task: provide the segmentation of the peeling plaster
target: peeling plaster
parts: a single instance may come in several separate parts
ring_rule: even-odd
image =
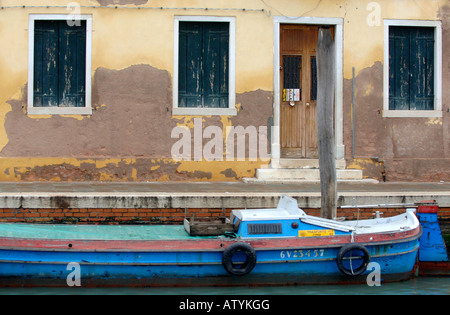
[[[5,115],[5,136],[9,140],[0,154],[0,180],[11,180],[34,181],[44,180],[57,181],[132,181],[187,180],[191,181],[206,180],[239,180],[243,177],[254,176],[256,168],[266,165],[269,161],[185,161],[175,162],[171,157],[171,148],[177,139],[171,139],[171,130],[177,126],[184,126],[189,129],[193,138],[194,118],[201,118],[203,129],[209,126],[217,126],[225,131],[227,126],[238,125],[245,127],[250,125],[265,126],[272,114],[272,93],[260,90],[237,95],[239,113],[238,117],[218,116],[172,116],[171,77],[167,71],[157,69],[148,65],[134,65],[121,70],[116,70],[101,68],[96,69],[93,80],[93,114],[89,116],[73,115],[61,115],[27,116],[23,111],[26,101],[26,95],[7,101],[10,108]],[[209,139],[202,139],[203,144]]]
[[[169,155],[174,139],[170,139],[170,130],[179,124],[192,130],[194,117],[172,117],[171,74],[173,70],[172,57],[173,45],[172,41],[173,11],[145,10],[122,10],[120,15],[114,10],[83,9],[83,13],[93,14],[95,21],[93,39],[93,115],[26,116],[27,42],[27,14],[22,10],[9,10],[2,24],[3,29],[20,30],[1,33],[2,41],[17,49],[0,50],[0,71],[9,78],[0,88],[0,180],[102,180],[125,181],[148,180],[231,180],[254,175],[255,168],[265,167],[268,162],[201,162],[196,164],[192,161],[174,162]],[[381,165],[369,158],[376,155],[385,161],[388,179],[449,180],[450,138],[449,94],[445,88],[450,82],[450,46],[450,7],[447,0],[433,1],[432,5],[424,0],[406,2],[380,1],[382,19],[442,20],[443,56],[443,118],[387,119],[382,117],[382,92],[383,26],[366,26],[367,6],[373,0],[340,3],[324,0],[319,4],[293,4],[288,1],[271,1],[270,5],[261,4],[274,15],[289,11],[301,16],[332,16],[344,18],[344,141],[348,166],[363,169],[365,177],[379,177]],[[201,116],[204,128],[212,125],[222,127],[225,131],[227,126],[269,126],[272,120],[272,71],[273,26],[272,17],[262,14],[235,13],[240,22],[236,25],[236,86],[237,116]],[[356,141],[356,158],[351,160],[351,78],[352,66],[356,67],[357,76]],[[89,5],[97,3],[103,6],[120,6],[147,5],[149,0],[88,0]],[[139,27],[147,20],[152,20],[152,28],[141,32],[130,32],[129,28]],[[203,2],[186,0],[182,6],[196,7]],[[45,13],[62,13],[55,9],[46,9]],[[219,1],[218,6],[231,6],[228,2]],[[48,0],[49,4],[60,4],[54,0]],[[254,51],[269,52],[255,55]],[[231,14],[225,11],[220,15]]]

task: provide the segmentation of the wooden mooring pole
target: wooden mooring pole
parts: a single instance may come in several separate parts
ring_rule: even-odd
[[[335,53],[334,42],[329,28],[324,27],[320,27],[318,33],[317,56],[317,73],[318,77],[317,104],[317,123],[319,160],[321,191],[321,217],[329,219],[334,219],[337,215],[337,186],[335,152],[334,129],[333,117],[334,113],[335,60]]]

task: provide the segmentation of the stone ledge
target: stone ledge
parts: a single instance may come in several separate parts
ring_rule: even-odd
[[[300,208],[320,208],[320,192],[263,192],[259,193],[239,192],[202,193],[197,192],[193,193],[16,193],[0,194],[0,208],[16,209],[25,208],[47,209],[64,208],[154,208],[162,209],[173,208],[222,208],[235,209],[276,207],[280,197],[285,194],[297,199]],[[436,200],[440,207],[450,207],[450,192],[414,192],[338,192],[338,206],[347,205],[362,205],[412,203],[424,200]]]

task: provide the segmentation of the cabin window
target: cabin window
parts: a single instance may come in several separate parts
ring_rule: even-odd
[[[398,22],[392,22],[386,29],[387,43],[388,48],[385,53],[385,92],[384,116],[401,117],[425,117],[429,116],[436,117],[442,116],[441,105],[441,78],[440,71],[441,55],[438,51],[440,44],[440,24],[433,23],[419,22],[417,26]]]
[[[262,234],[282,234],[282,224],[280,223],[267,223],[263,224],[248,224],[248,233],[249,235]]]
[[[179,17],[176,21],[176,28],[178,32],[176,39],[177,50],[175,56],[176,72],[174,86],[174,114],[220,114],[235,114],[234,89],[234,19],[214,17],[201,19],[197,17],[185,18]]]
[[[44,17],[36,16],[30,18],[30,32],[29,85],[28,114],[91,114],[90,95],[90,78],[90,61],[87,52],[89,22],[87,18],[74,21],[67,20],[67,16],[61,17],[48,16]]]

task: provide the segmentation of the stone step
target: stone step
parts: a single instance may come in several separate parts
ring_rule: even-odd
[[[282,158],[280,159],[279,160],[279,164],[277,168],[284,169],[318,169],[319,167],[319,160],[317,159],[298,159],[286,158]],[[340,160],[336,160],[336,169],[344,169],[346,168],[346,164],[345,159],[338,159]]]
[[[269,168],[265,169],[256,169],[256,179],[268,181],[273,180],[279,181],[280,180],[293,180],[316,181],[320,181],[320,169],[290,169],[286,168],[280,169]],[[337,180],[361,180],[363,179],[361,170],[351,169],[337,169],[336,172]]]

